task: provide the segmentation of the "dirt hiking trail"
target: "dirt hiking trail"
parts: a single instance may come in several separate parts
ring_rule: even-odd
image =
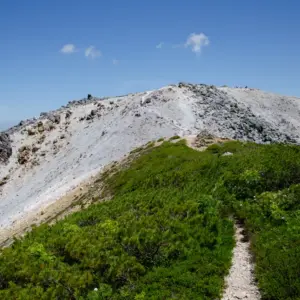
[[[250,249],[250,243],[245,235],[243,226],[237,222],[235,225],[235,235],[236,243],[235,247],[233,251],[232,264],[230,271],[228,275],[225,279],[226,286],[222,300],[234,300],[238,299],[257,300],[261,299],[260,294],[255,282],[254,275],[254,264],[251,256]]]

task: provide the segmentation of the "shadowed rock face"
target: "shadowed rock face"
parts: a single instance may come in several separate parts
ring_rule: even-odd
[[[12,150],[11,143],[9,137],[9,135],[5,133],[0,133],[0,162],[5,163],[7,162],[9,158],[12,154]]]

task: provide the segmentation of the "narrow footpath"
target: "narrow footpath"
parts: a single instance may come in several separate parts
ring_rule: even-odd
[[[235,223],[235,233],[236,245],[233,252],[232,265],[229,273],[225,280],[225,290],[223,295],[222,300],[236,300],[238,299],[257,300],[261,299],[260,294],[255,281],[254,276],[254,264],[251,257],[250,250],[250,244],[247,238],[244,234],[244,229],[241,224]]]

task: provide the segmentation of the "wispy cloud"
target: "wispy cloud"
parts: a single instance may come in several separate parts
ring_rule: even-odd
[[[161,49],[163,47],[164,43],[162,42],[160,42],[160,43],[156,45],[157,50],[158,49]]]
[[[64,45],[61,49],[60,52],[66,54],[70,54],[76,52],[77,50],[74,44],[68,44]]]
[[[115,59],[112,60],[113,65],[118,65],[119,64],[119,60]]]
[[[92,58],[93,59],[101,56],[102,54],[100,50],[96,49],[96,47],[92,46],[88,46],[90,47],[86,48],[85,52],[85,56],[88,58]]]
[[[190,34],[186,41],[185,46],[186,48],[190,47],[194,53],[200,54],[203,47],[208,46],[210,42],[208,37],[203,33],[195,34],[197,33],[193,33],[191,34]]]

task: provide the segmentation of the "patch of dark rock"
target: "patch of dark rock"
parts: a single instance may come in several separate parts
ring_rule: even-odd
[[[5,185],[8,181],[9,179],[9,175],[8,175],[4,177],[0,180],[0,186],[1,186]]]
[[[44,157],[45,155],[46,157],[46,152],[44,151],[43,150],[40,154],[40,156]]]
[[[34,146],[32,148],[32,152],[35,153],[40,149],[40,147]]]
[[[0,133],[0,162],[2,162],[6,163],[12,154],[12,150],[11,143],[9,136],[7,133]]]
[[[72,115],[72,112],[69,110],[68,110],[65,115],[66,120],[67,119],[71,117],[70,116]]]

